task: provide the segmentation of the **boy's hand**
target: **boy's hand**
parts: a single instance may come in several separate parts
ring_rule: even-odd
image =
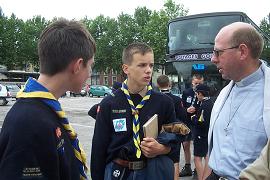
[[[153,138],[143,138],[143,141],[142,141],[140,146],[143,154],[148,158],[153,158],[157,156],[157,155],[166,154],[170,152],[171,148],[167,146],[165,146],[159,143]]]

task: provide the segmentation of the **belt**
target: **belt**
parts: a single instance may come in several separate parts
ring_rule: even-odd
[[[142,169],[146,166],[146,162],[144,161],[129,161],[118,158],[116,159],[114,159],[113,162],[119,165],[130,169],[131,170],[138,170]]]

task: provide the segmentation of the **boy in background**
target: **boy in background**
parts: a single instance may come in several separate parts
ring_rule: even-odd
[[[179,97],[174,95],[170,92],[171,86],[170,80],[169,80],[168,76],[164,75],[160,75],[157,79],[157,85],[160,91],[161,92],[167,95],[173,101],[175,109],[176,117],[178,120],[184,123],[186,122],[187,116],[187,115],[182,103],[182,99]],[[180,152],[181,142],[179,142],[175,151],[170,154],[170,156],[172,159],[174,163],[174,170],[175,168],[174,175],[174,180],[178,180],[179,178],[179,166]]]
[[[208,158],[207,154],[208,148],[208,139],[207,141],[210,121],[211,111],[212,111],[213,103],[209,96],[210,92],[210,88],[206,85],[204,84],[200,84],[196,86],[195,91],[196,96],[199,102],[201,102],[201,106],[197,109],[196,114],[194,114],[191,118],[191,120],[193,124],[193,133],[194,141],[193,139],[194,147],[194,161],[197,173],[198,180],[202,180],[204,171],[207,167],[205,167],[208,163]],[[205,165],[204,165],[202,161],[203,157],[205,160]]]

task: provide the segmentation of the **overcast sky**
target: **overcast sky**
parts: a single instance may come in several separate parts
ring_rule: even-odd
[[[149,9],[154,10],[160,10],[163,6],[165,0],[1,0],[0,3],[2,10],[6,16],[10,16],[12,12],[18,17],[25,20],[31,18],[35,15],[41,15],[47,19],[51,19],[54,17],[64,17],[68,19],[72,19],[74,18],[78,20],[86,16],[90,19],[94,19],[96,17],[101,14],[111,17],[115,18],[122,12],[130,14],[133,14],[136,7],[140,7],[145,6]],[[194,14],[209,12],[232,11],[240,11],[244,12],[259,26],[260,21],[270,13],[270,0],[224,0],[220,1],[214,0],[174,0],[174,2],[183,4],[186,9],[189,9],[189,15]]]

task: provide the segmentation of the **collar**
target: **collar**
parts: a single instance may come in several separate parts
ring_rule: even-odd
[[[261,79],[262,77],[263,79],[264,74],[262,69],[262,65],[260,65],[260,67],[254,72],[240,81],[239,82],[235,82],[236,86],[239,87],[244,87],[249,85]]]
[[[205,100],[209,100],[211,98],[209,97],[205,97],[203,98],[204,102]]]
[[[160,92],[165,93],[170,93],[170,89],[161,89]]]

